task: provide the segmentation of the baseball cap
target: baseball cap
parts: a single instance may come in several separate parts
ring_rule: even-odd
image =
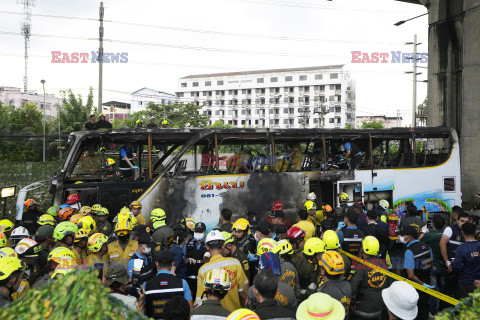
[[[256,227],[256,231],[258,231],[264,235],[268,235],[271,231],[271,224],[268,222],[264,220],[261,220]]]
[[[174,261],[174,257],[173,253],[169,250],[162,250],[157,252],[155,251],[151,251],[153,252],[155,261],[156,261],[163,264],[170,264]]]
[[[419,298],[418,294],[414,287],[407,283],[403,281],[395,281],[387,288],[382,290],[382,295],[383,301],[389,310],[396,316],[402,319],[415,319],[417,315],[418,311],[417,305]]]
[[[198,233],[201,233],[206,231],[206,225],[202,222],[198,222],[195,226],[195,227],[194,231]]]
[[[138,237],[139,237],[145,234],[150,234],[151,230],[150,227],[149,227],[145,225],[138,225],[135,229],[135,236]]]
[[[281,265],[279,256],[271,252],[265,252],[267,253],[263,253],[260,257],[259,264],[259,269],[262,270],[268,270],[272,272],[274,274],[278,276],[282,275],[281,269]]]
[[[275,211],[271,211],[270,216],[272,218],[285,218],[285,215],[283,210],[273,210]]]
[[[143,234],[139,237],[138,242],[139,246],[141,244],[151,244],[153,243],[153,239],[151,235],[147,233],[146,233],[144,234]]]
[[[406,236],[404,235],[408,235],[414,237],[415,239],[418,238],[418,233],[417,228],[411,225],[406,225],[408,226],[405,226],[400,230],[399,235]]]

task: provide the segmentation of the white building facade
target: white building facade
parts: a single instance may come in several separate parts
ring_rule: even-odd
[[[353,128],[355,121],[355,85],[344,65],[325,66],[284,69],[260,70],[253,71],[196,75],[192,75],[181,78],[178,82],[178,90],[175,95],[179,101],[186,103],[191,102],[202,107],[202,113],[209,115],[211,125],[219,120],[234,127],[273,128],[343,128],[347,125]]]
[[[361,128],[364,121],[367,122],[379,121],[383,123],[384,127],[385,128],[389,128],[402,127],[402,123],[403,119],[401,116],[395,117],[390,117],[383,115],[373,115],[371,116],[357,116],[355,122],[355,128]]]
[[[140,111],[144,111],[150,102],[161,105],[162,104],[170,105],[176,103],[175,95],[167,93],[157,90],[149,88],[143,88],[136,91],[131,94],[131,109],[130,109],[132,113]]]
[[[20,88],[14,87],[0,87],[0,101],[5,105],[12,106],[16,108],[21,108],[26,103],[35,103],[37,106],[39,111],[43,113],[44,109],[44,97],[43,93],[31,92],[22,92]],[[47,119],[56,118],[58,109],[57,105],[60,106],[62,105],[62,99],[57,97],[52,94],[45,94],[45,115]]]

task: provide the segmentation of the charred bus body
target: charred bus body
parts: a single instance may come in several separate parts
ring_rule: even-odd
[[[184,217],[191,217],[204,222],[211,228],[217,225],[220,209],[227,208],[233,211],[234,217],[253,212],[260,216],[267,214],[273,202],[279,200],[283,202],[287,217],[295,220],[309,192],[316,192],[319,202],[337,206],[337,194],[347,192],[351,203],[361,201],[370,207],[381,199],[389,200],[392,209],[401,213],[404,201],[415,201],[417,207],[432,211],[449,211],[452,206],[461,204],[458,140],[455,132],[447,128],[409,128],[355,130],[333,129],[231,129],[168,128],[164,129],[127,129],[108,131],[77,132],[71,135],[69,153],[61,169],[50,181],[54,205],[62,204],[70,192],[79,192],[83,205],[100,204],[108,208],[112,217],[133,200],[141,201],[145,218],[155,208],[163,208],[167,213],[168,223],[178,222]],[[133,164],[139,167],[132,178],[123,178],[116,168],[112,179],[105,179],[105,161],[110,158],[120,163],[119,149],[126,144],[133,146]],[[345,143],[354,144],[361,153],[360,164],[352,171],[347,161],[342,158]]]

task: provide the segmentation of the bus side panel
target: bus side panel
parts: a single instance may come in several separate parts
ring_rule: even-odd
[[[394,186],[394,177],[392,169],[388,169],[384,170],[373,170],[375,171],[367,170],[355,170],[355,180],[363,183],[364,192],[389,191],[393,190]]]

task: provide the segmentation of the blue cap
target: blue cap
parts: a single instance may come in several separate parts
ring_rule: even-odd
[[[275,254],[271,252],[267,252],[263,254],[262,254],[259,261],[259,266],[260,270],[267,270],[271,271],[274,275],[281,276],[282,274],[281,269],[280,258]]]

